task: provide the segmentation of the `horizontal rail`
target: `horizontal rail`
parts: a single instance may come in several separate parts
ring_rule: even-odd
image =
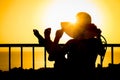
[[[39,47],[43,47],[43,45],[37,44],[0,44],[0,47],[10,47],[8,46],[13,47],[34,47],[32,46]]]
[[[120,47],[120,44],[104,44],[104,46],[109,47]]]
[[[19,46],[26,47],[33,47],[31,46],[40,47],[45,47],[43,45],[39,44],[35,44],[37,43],[33,44],[0,44],[0,47],[10,47],[8,46],[13,47],[21,47]],[[120,47],[120,44],[104,44],[104,46],[110,47],[114,46],[112,47]],[[63,45],[65,44],[61,44],[59,45]]]

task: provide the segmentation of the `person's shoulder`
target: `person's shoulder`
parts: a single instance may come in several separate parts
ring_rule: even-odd
[[[68,40],[66,44],[71,44],[77,42],[77,40],[75,39],[70,39],[69,42]]]
[[[96,38],[88,38],[90,39],[86,39],[86,41],[94,42],[98,42],[99,40]]]

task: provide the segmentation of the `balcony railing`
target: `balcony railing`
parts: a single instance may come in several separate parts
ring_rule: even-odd
[[[20,51],[21,61],[21,68],[23,68],[23,48],[26,47],[31,47],[32,49],[32,64],[33,70],[35,68],[35,64],[34,61],[35,63],[34,59],[35,61],[34,54],[34,48],[37,47],[44,47],[44,46],[37,44],[0,44],[0,47],[8,47],[10,49],[8,51],[9,55],[8,53],[9,58],[8,56],[9,60],[8,58],[9,62],[9,71],[11,68],[11,48],[14,47],[20,47]],[[44,66],[46,69],[46,50],[44,48],[44,63],[45,61]]]
[[[26,47],[32,47],[32,67],[34,70],[35,66],[35,65],[34,61],[35,63],[34,59],[35,61],[34,55],[35,51],[34,48],[37,47],[44,47],[44,66],[46,69],[46,51],[45,47],[39,44],[0,44],[0,47],[8,47],[9,49],[8,53],[9,51],[8,57],[9,55],[8,59],[9,57],[8,61],[9,59],[9,71],[11,68],[11,48],[14,47],[20,47],[21,63],[21,68],[23,68],[23,48]],[[111,64],[114,64],[114,48],[116,47],[120,47],[120,44],[108,44],[104,45],[104,46],[112,48],[111,49]],[[101,66],[103,62],[102,61],[101,59]],[[65,44],[61,44],[59,45],[63,45]]]

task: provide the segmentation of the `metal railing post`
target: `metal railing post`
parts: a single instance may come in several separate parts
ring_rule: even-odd
[[[34,55],[34,47],[32,47],[33,51],[32,49],[33,57],[33,70],[35,67],[34,63],[35,65]]]
[[[113,49],[113,45],[111,48],[111,63],[114,64],[114,58]]]
[[[23,47],[21,45],[21,68],[23,68]]]
[[[11,47],[9,45],[9,71],[11,68]]]
[[[44,60],[45,64],[44,62],[45,69],[46,68],[46,64],[47,66],[46,61],[46,48],[44,46]]]

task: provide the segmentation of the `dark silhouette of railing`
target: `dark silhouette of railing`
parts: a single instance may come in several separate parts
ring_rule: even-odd
[[[116,47],[120,47],[120,44],[108,44],[104,45],[104,46],[112,48],[111,49],[111,64],[114,64],[114,48]]]
[[[33,70],[35,68],[35,64],[34,61],[35,63],[34,59],[35,61],[34,56],[34,48],[37,47],[44,47],[44,66],[46,69],[46,50],[44,46],[39,44],[0,44],[0,47],[8,47],[9,49],[8,53],[9,51],[9,56],[8,54],[9,58],[9,71],[11,68],[11,48],[14,47],[20,47],[21,51],[20,49],[21,53],[21,68],[23,68],[23,48],[26,47],[32,47],[32,62],[33,66],[32,64]],[[111,49],[111,64],[114,64],[114,47],[120,47],[120,44],[106,44],[103,46],[108,47],[112,48]],[[101,60],[101,65],[102,67],[102,63],[103,63]],[[65,44],[60,44],[62,46]]]
[[[21,51],[20,49],[21,54],[20,52],[21,56],[21,68],[23,68],[23,48],[26,47],[32,47],[32,62],[33,66],[32,64],[33,70],[35,68],[35,64],[34,61],[35,63],[34,59],[35,61],[34,56],[34,48],[37,47],[45,47],[39,44],[0,44],[0,47],[8,47],[9,49],[9,55],[8,53],[9,57],[9,71],[11,68],[11,48],[14,47],[20,47]],[[46,69],[46,50],[44,48],[44,63],[45,61],[44,66]]]

